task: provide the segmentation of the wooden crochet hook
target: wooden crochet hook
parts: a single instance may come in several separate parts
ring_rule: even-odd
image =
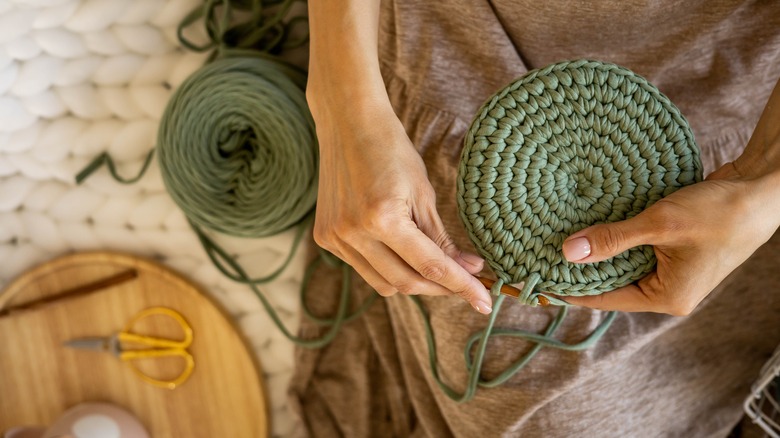
[[[94,282],[63,291],[55,295],[45,297],[21,305],[3,309],[0,309],[0,318],[17,314],[49,305],[55,302],[67,300],[105,290],[112,287],[134,279],[139,275],[136,270],[130,269],[109,277],[95,281]]]
[[[499,292],[504,295],[511,296],[517,298],[521,295],[522,291],[512,286],[507,284],[503,284]],[[477,276],[476,278],[488,289],[492,287],[495,281],[487,278]],[[551,302],[545,297],[540,295],[538,298],[538,302],[540,306],[548,306]]]

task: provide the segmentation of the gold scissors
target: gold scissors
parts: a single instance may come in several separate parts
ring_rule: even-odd
[[[181,314],[169,308],[163,307],[152,307],[137,313],[125,326],[123,330],[109,337],[95,337],[79,338],[64,342],[65,346],[73,348],[109,352],[124,362],[144,381],[155,386],[169,389],[173,389],[185,382],[191,374],[194,368],[194,357],[185,349],[191,345],[193,338],[193,330]],[[154,315],[161,315],[173,318],[184,331],[184,339],[180,341],[136,334],[131,332],[133,325],[138,321]],[[140,359],[165,357],[176,356],[183,358],[185,365],[183,370],[179,376],[170,380],[160,380],[147,375],[137,368],[133,361]],[[123,344],[138,345],[148,347],[144,349],[127,349]]]

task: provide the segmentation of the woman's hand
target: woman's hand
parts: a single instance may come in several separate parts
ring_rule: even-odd
[[[568,303],[605,310],[640,311],[658,312],[681,316],[687,315],[730,273],[746,260],[757,248],[768,240],[780,225],[780,206],[777,201],[777,188],[766,190],[767,180],[744,181],[733,166],[729,163],[708,177],[706,181],[682,189],[661,200],[635,217],[621,222],[592,226],[569,237],[563,246],[564,254],[568,260],[579,263],[590,263],[608,259],[638,245],[653,245],[658,262],[656,270],[636,283],[601,295],[564,298]],[[776,199],[771,199],[772,189]]]
[[[626,221],[592,226],[572,235],[564,242],[563,251],[567,260],[578,263],[591,263],[607,259],[638,245],[653,245],[658,262],[656,270],[634,284],[596,296],[566,297],[567,303],[605,310],[648,311],[687,316],[716,286],[774,234],[780,225],[780,84],[774,91],[743,155],[733,163],[729,163],[713,173],[703,182],[686,187],[659,201],[638,215]]]
[[[483,262],[478,256],[461,252],[448,235],[436,210],[435,195],[422,160],[388,103],[368,106],[342,117],[343,111],[320,110],[315,117],[320,148],[320,180],[314,234],[317,243],[352,266],[382,296],[397,294],[458,295],[482,313],[491,313],[490,295],[473,275],[482,270]]]
[[[489,292],[472,275],[482,270],[483,262],[479,257],[459,251],[444,229],[435,206],[435,195],[421,158],[411,143],[390,104],[380,71],[377,52],[379,0],[310,0],[308,4],[311,34],[307,100],[316,123],[320,152],[319,190],[314,232],[316,242],[352,266],[372,286],[383,296],[397,294],[458,295],[482,313],[491,313]]]

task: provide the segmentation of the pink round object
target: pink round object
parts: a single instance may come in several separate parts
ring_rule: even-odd
[[[149,435],[142,424],[130,413],[114,405],[106,403],[82,403],[68,410],[52,425],[46,431],[42,438],[149,438]]]

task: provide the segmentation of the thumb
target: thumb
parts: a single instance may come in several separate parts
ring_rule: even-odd
[[[652,232],[649,226],[649,222],[644,214],[640,214],[627,220],[611,223],[594,225],[575,233],[566,239],[563,244],[563,255],[569,262],[584,263],[595,263],[616,256],[631,248],[648,243]]]

